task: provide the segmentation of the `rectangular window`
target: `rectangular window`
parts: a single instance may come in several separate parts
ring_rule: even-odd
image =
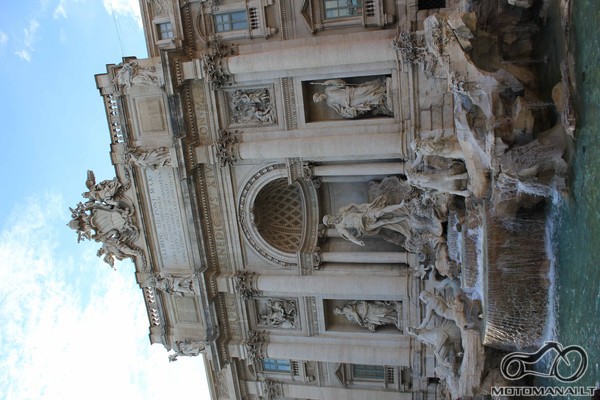
[[[248,29],[247,15],[246,10],[241,11],[236,11],[227,13],[219,14],[214,15],[214,20],[216,32],[227,32],[237,30]]]
[[[445,8],[445,0],[418,0],[418,9],[421,10]]]
[[[157,24],[157,28],[159,40],[163,40],[170,39],[174,38],[174,34],[171,22],[167,22],[165,23],[161,23]]]
[[[348,17],[357,16],[362,14],[362,0],[324,0],[325,18],[328,19],[343,18]]]
[[[385,374],[383,366],[356,364],[352,364],[352,371],[353,379],[362,380],[384,380]]]
[[[289,360],[284,360],[265,358],[262,362],[263,371],[268,372],[285,372],[290,373],[291,369]]]

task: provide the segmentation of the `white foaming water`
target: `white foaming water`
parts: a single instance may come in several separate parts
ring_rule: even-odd
[[[479,300],[483,301],[483,279],[482,281],[484,270],[484,253],[483,249],[484,243],[484,233],[483,228],[484,227],[480,226],[474,229],[468,229],[467,234],[470,237],[475,239],[477,254],[477,278],[475,283],[473,287],[464,289],[469,297],[473,300]]]
[[[544,332],[543,341],[558,340],[558,311],[556,277],[556,243],[552,242],[556,227],[555,225],[558,220],[559,215],[559,204],[563,201],[560,192],[553,188],[551,194],[552,204],[551,211],[547,217],[545,231],[545,248],[549,263],[549,270],[548,307],[548,318]]]

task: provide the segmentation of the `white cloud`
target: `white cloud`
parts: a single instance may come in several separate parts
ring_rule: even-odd
[[[138,0],[102,0],[105,10],[110,14],[114,14],[135,19],[138,24],[138,26],[142,27],[141,13]]]
[[[40,25],[36,19],[31,19],[28,26],[24,30],[23,42],[24,48],[15,52],[18,57],[25,61],[30,62],[32,58],[32,53],[34,49],[33,45],[36,39],[36,35]]]
[[[0,46],[5,45],[8,41],[8,35],[4,32],[0,31]]]
[[[148,321],[141,291],[135,282],[132,264],[123,262],[117,265],[117,271],[113,271],[95,255],[98,244],[88,242],[77,245],[75,232],[70,232],[69,255],[61,254],[60,232],[64,233],[69,215],[59,196],[47,195],[27,202],[14,212],[0,234],[0,367],[0,399],[81,399],[84,392],[86,399],[126,398],[133,400],[148,400],[172,397],[208,397],[207,390],[200,382],[204,380],[204,369],[200,358],[185,358],[175,363],[168,363],[167,350],[157,345],[150,347],[148,339]]]
[[[53,18],[56,19],[63,18],[67,19],[67,15],[65,7],[65,0],[60,0],[59,4],[56,7],[53,12]]]
[[[38,29],[40,25],[36,19],[33,19],[29,21],[29,25],[24,30],[24,45],[28,48],[32,49],[33,48],[33,44],[36,38],[36,34]]]
[[[20,51],[16,51],[15,54],[24,61],[30,62],[31,60],[31,54],[26,50],[18,50]]]

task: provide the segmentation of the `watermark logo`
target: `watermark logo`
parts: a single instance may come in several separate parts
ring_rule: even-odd
[[[506,379],[513,380],[517,380],[529,375],[554,378],[565,383],[578,381],[585,374],[588,364],[588,357],[586,352],[582,347],[575,345],[564,347],[559,342],[549,341],[544,344],[536,353],[525,353],[517,352],[511,353],[504,357],[501,362],[500,369],[502,374]],[[548,372],[537,371],[534,368],[547,353],[554,353]]]
[[[507,355],[501,360],[500,371],[507,380],[517,380],[529,375],[534,376],[555,379],[563,383],[577,382],[585,373],[588,365],[588,356],[586,352],[581,346],[573,345],[563,347],[560,343],[553,341],[548,341],[536,353],[514,352]],[[492,396],[505,396],[528,397],[551,396],[594,396],[595,387],[573,386],[492,386],[491,391]]]

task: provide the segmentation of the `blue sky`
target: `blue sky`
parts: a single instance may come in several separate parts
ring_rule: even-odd
[[[169,364],[166,349],[159,345],[149,346],[148,325],[141,292],[135,283],[133,267],[129,262],[118,263],[115,272],[95,256],[98,244],[77,242],[76,234],[65,226],[71,217],[68,208],[76,205],[85,190],[86,170],[94,169],[98,181],[115,177],[108,155],[110,139],[102,100],[95,86],[94,74],[106,72],[105,64],[119,63],[123,56],[147,57],[137,0],[55,0],[20,1],[0,0],[0,84],[3,89],[0,111],[2,130],[0,136],[4,153],[0,160],[3,187],[0,205],[0,399],[156,399],[193,395],[197,398],[208,398],[201,358],[183,358]]]

